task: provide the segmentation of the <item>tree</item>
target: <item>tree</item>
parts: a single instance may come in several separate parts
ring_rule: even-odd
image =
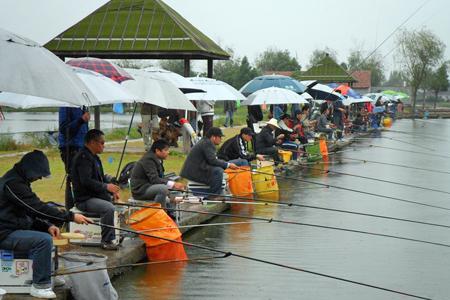
[[[291,57],[289,50],[282,50],[282,51],[271,48],[269,48],[259,55],[255,62],[256,66],[261,72],[272,71],[292,71],[299,70],[301,67],[298,62],[296,58]]]
[[[258,71],[253,67],[250,64],[246,56],[244,56],[241,61],[239,58],[233,58],[227,61],[222,61],[215,64],[214,69],[215,78],[222,81],[226,82],[231,85],[237,89],[241,88],[243,85],[255,77],[259,75]]]
[[[394,87],[403,87],[406,80],[405,76],[402,71],[397,70],[393,70],[390,74],[388,79],[384,84],[385,86]]]
[[[152,66],[150,65],[152,64],[148,62],[143,60],[125,59],[119,59],[121,60],[116,60],[115,62],[119,67],[126,68],[135,69],[139,69]]]
[[[359,70],[371,70],[371,86],[380,86],[383,81],[385,81],[384,68],[381,55],[377,53],[372,54],[370,57],[366,58],[366,56],[362,50],[352,50],[349,55],[348,60],[347,67],[348,65],[348,71],[352,72]]]
[[[399,59],[403,70],[411,89],[411,93],[412,108],[415,116],[416,106],[417,92],[425,77],[427,69],[433,68],[435,66],[441,61],[444,52],[445,46],[436,35],[425,29],[417,31],[402,31],[398,36],[397,41],[399,45],[399,51],[398,49]]]
[[[337,55],[336,51],[328,47],[324,47],[326,48],[322,50],[318,49],[314,50],[310,58],[309,65],[309,67],[311,67],[318,64],[318,63],[328,55],[329,56],[335,61],[337,61]]]
[[[160,60],[159,63],[160,67],[164,69],[178,74],[182,76],[184,76],[184,61],[182,60]],[[189,77],[193,77],[196,76],[196,73],[191,70],[190,71]]]
[[[443,63],[438,69],[431,73],[428,82],[429,89],[433,91],[435,96],[434,99],[434,108],[436,108],[437,101],[439,92],[443,91],[447,91],[449,87],[447,68],[448,67],[446,63]]]

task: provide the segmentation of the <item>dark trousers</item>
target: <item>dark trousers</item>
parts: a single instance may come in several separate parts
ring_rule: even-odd
[[[114,226],[114,205],[110,202],[106,200],[97,198],[90,198],[90,199],[76,204],[77,208],[83,211],[91,213],[99,214],[101,218],[101,223],[110,226]],[[102,227],[102,242],[109,242],[115,239],[115,229],[104,227]]]
[[[50,234],[44,232],[29,230],[15,230],[0,242],[0,249],[18,251],[16,252],[28,253],[29,257],[33,259],[33,276],[32,278],[34,287],[42,289],[51,287],[51,253],[53,245],[52,238]]]
[[[257,154],[268,155],[269,155],[273,158],[275,162],[279,162],[281,161],[279,155],[278,156],[278,151],[277,147],[273,146],[272,147],[268,147],[260,149],[257,149]]]
[[[213,127],[213,115],[209,115],[205,116],[202,116],[203,124],[203,135],[201,136],[206,136],[206,134],[211,127]]]
[[[218,195],[222,194],[222,186],[224,169],[220,167],[213,167],[211,172],[211,176],[209,180],[209,187],[208,193],[211,194]]]
[[[63,147],[59,149],[60,151],[61,158],[65,166],[66,176],[65,198],[65,206],[67,210],[70,210],[73,206],[74,208],[74,203],[71,186],[70,170],[71,166],[72,159],[73,159],[75,155],[80,149],[79,147]]]

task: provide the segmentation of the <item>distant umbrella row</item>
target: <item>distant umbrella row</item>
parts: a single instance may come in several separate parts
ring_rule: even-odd
[[[69,60],[66,64],[48,50],[33,41],[10,32],[0,29],[0,90],[0,105],[22,108],[71,106],[91,106],[118,103],[147,103],[169,109],[196,110],[191,101],[213,100],[218,101],[229,100],[242,101],[246,105],[307,103],[312,100],[342,100],[344,104],[368,101],[373,101],[378,95],[361,96],[350,88],[345,86],[328,86],[312,81],[301,82],[287,76],[271,75],[257,77],[246,84],[238,91],[227,83],[210,78],[196,77],[187,78],[169,71],[155,68],[135,69],[123,69],[109,61],[96,58],[78,58]],[[390,94],[382,95],[392,100],[406,95],[394,95],[395,91],[389,91]]]

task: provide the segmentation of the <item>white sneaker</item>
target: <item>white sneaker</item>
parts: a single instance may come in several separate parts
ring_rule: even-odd
[[[37,298],[46,299],[56,299],[56,295],[52,290],[52,288],[40,289],[36,288],[32,285],[30,289],[30,295]]]

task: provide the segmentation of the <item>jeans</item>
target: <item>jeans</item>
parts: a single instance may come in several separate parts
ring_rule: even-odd
[[[101,219],[101,223],[107,225],[114,226],[114,213],[115,209],[113,204],[107,200],[96,198],[91,198],[87,200],[76,204],[76,207],[82,211],[92,213],[99,214]],[[109,242],[115,239],[115,229],[104,227],[103,226],[101,231],[102,239],[102,243]]]
[[[222,188],[223,176],[224,170],[220,167],[213,167],[211,172],[211,176],[209,180],[209,187],[208,193],[218,195],[222,193]]]
[[[233,110],[229,110],[227,111],[226,111],[225,126],[229,126],[232,127],[233,125],[233,118],[234,112]]]
[[[51,287],[51,254],[53,246],[52,238],[50,234],[44,232],[29,230],[15,230],[0,242],[0,249],[17,251],[18,252],[26,252],[33,261],[33,278],[32,278],[34,287],[42,289]]]
[[[248,161],[244,159],[239,159],[241,158],[237,159],[236,159],[228,161],[228,163],[233,163],[237,165],[238,166],[248,166],[250,165]]]
[[[149,186],[146,190],[143,197],[140,198],[142,199],[135,199],[138,200],[144,200],[153,201],[161,204],[161,207],[166,208],[173,208],[168,198],[169,192],[167,185],[163,184],[156,184]]]

